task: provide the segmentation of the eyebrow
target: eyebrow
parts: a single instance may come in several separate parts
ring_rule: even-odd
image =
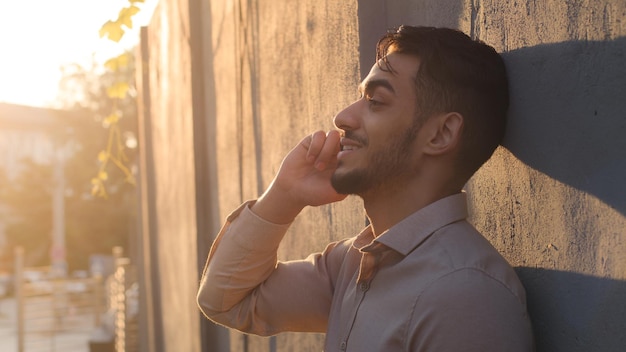
[[[396,94],[395,90],[389,81],[385,79],[372,79],[374,80],[369,80],[361,83],[358,88],[359,93],[360,92],[370,92],[370,93],[376,89],[376,88],[380,87],[384,88],[389,91],[393,94],[395,95]]]

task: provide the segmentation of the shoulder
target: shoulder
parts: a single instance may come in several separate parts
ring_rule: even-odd
[[[416,304],[440,304],[448,307],[455,306],[482,309],[483,304],[490,303],[505,303],[515,305],[525,310],[525,294],[521,285],[516,277],[509,278],[505,276],[497,275],[482,268],[471,266],[452,270],[433,279],[417,297]],[[511,268],[511,275],[515,275],[513,270]]]
[[[511,287],[500,279],[481,269],[473,267],[468,267],[455,270],[439,277],[428,285],[416,299],[412,314],[411,325],[411,336],[408,340],[418,344],[431,343],[425,350],[459,350],[458,348],[468,351],[478,350],[483,351],[499,350],[516,351],[532,351],[532,332],[524,298],[515,287]],[[467,348],[473,345],[477,348]]]
[[[427,262],[430,269],[428,280],[416,295],[412,309],[410,336],[407,340],[414,344],[431,343],[423,350],[446,350],[487,351],[497,350],[518,351],[532,351],[532,332],[527,312],[525,291],[515,271],[490,243],[466,221],[460,221],[444,227],[433,233],[431,237],[410,255],[423,265]]]

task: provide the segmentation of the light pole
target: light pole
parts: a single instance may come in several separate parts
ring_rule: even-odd
[[[56,153],[54,172],[54,188],[52,200],[52,211],[53,215],[52,222],[52,239],[51,258],[52,270],[55,276],[59,277],[63,277],[67,276],[66,246],[65,241],[65,173],[64,171],[66,158],[69,151],[69,143],[65,143],[62,147],[57,148]]]

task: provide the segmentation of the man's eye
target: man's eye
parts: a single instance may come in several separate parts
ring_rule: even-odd
[[[383,105],[383,103],[372,96],[368,94],[363,92],[359,92],[359,97],[358,99],[360,100],[364,99],[368,104],[371,107],[375,107]]]
[[[371,106],[376,106],[381,105],[381,102],[369,96],[366,96],[365,98]]]

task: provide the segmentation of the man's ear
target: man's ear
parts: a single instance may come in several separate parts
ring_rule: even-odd
[[[457,147],[460,142],[462,132],[464,124],[463,116],[456,112],[451,112],[432,117],[429,122],[433,124],[429,126],[430,130],[429,136],[430,138],[425,146],[425,154],[438,155],[443,154]]]

